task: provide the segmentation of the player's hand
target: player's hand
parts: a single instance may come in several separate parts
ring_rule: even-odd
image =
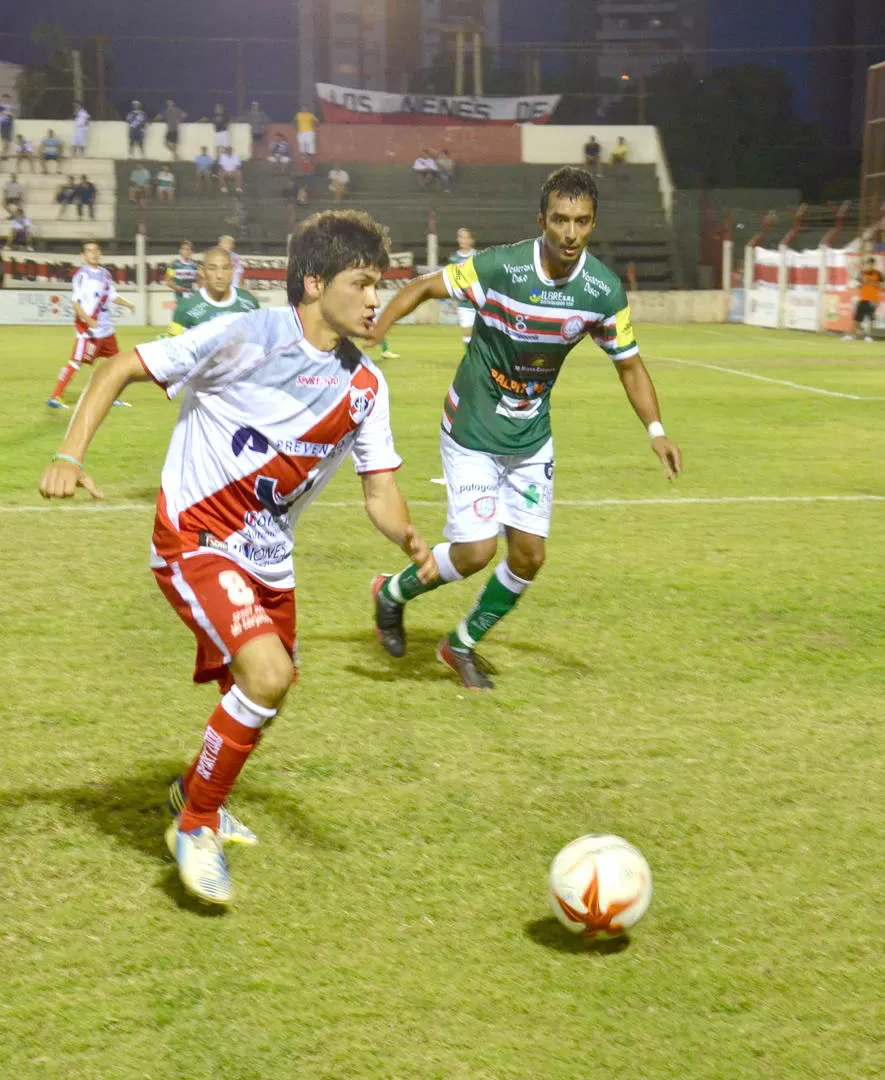
[[[652,449],[664,466],[666,478],[671,481],[682,472],[681,455],[678,447],[665,436],[659,436],[652,440]]]
[[[97,318],[90,317],[85,320],[87,326],[91,328],[95,328],[98,326],[98,322]]]
[[[56,498],[69,498],[74,495],[78,487],[82,487],[90,494],[93,499],[104,500],[104,495],[97,487],[91,477],[75,464],[67,461],[59,460],[51,463],[44,472],[41,478],[39,489],[42,496],[47,499]]]
[[[430,584],[439,577],[439,570],[432,550],[424,539],[415,532],[413,526],[409,525],[406,530],[405,538],[402,547],[405,552],[416,566],[419,580],[424,584]]]

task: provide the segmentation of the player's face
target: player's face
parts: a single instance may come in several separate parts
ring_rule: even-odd
[[[193,251],[191,244],[182,244],[180,248],[180,255],[183,260],[187,260],[191,258]]]
[[[471,249],[473,245],[473,237],[471,231],[464,229],[460,229],[457,234],[457,239],[459,250],[466,251]]]
[[[381,272],[372,266],[343,270],[329,283],[324,285],[320,299],[320,310],[325,323],[340,336],[364,336],[370,332],[374,322],[375,311],[379,305],[377,291],[377,285],[381,278]]]
[[[233,265],[229,259],[217,255],[206,260],[203,265],[203,271],[205,286],[211,298],[217,302],[226,298],[230,290],[233,274]]]
[[[549,197],[546,215],[539,215],[539,223],[548,252],[556,262],[564,266],[572,265],[578,260],[587,244],[595,224],[595,218],[592,200],[588,197],[570,198],[552,193]]]
[[[98,244],[90,243],[83,246],[83,255],[87,264],[92,267],[96,267],[100,264],[101,256],[101,249]]]

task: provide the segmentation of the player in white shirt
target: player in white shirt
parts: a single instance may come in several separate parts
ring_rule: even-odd
[[[91,118],[89,112],[78,101],[74,106],[74,127],[71,148],[71,157],[84,156],[88,135],[88,129]]]
[[[47,403],[51,408],[66,409],[62,397],[66,388],[82,364],[92,364],[96,359],[115,356],[119,350],[111,319],[110,304],[116,304],[134,311],[136,307],[127,299],[118,294],[110,271],[100,266],[102,252],[99,244],[89,240],[83,244],[82,253],[84,261],[72,279],[72,302],[74,311],[75,339],[70,359],[61,370],[52,394]]]
[[[240,256],[235,253],[235,241],[233,237],[229,235],[223,235],[218,238],[218,246],[227,251],[230,255],[234,270],[231,284],[234,289],[240,288],[243,277],[245,268]]]
[[[376,287],[388,262],[386,234],[367,214],[350,211],[318,213],[301,224],[292,236],[287,279],[290,306],[218,318],[178,336],[153,342],[121,354],[95,371],[53,464],[44,472],[39,489],[45,498],[70,497],[82,486],[95,498],[103,498],[81,463],[114,398],[130,382],[154,379],[170,398],[181,396],[181,409],[164,465],[154,527],[151,561],[160,589],[197,639],[196,682],[218,680],[223,696],[206,726],[201,748],[188,771],[170,789],[170,806],[178,816],[166,833],[185,888],[208,902],[231,903],[232,889],[221,843],[255,843],[256,837],[223,806],[263,727],[276,715],[296,674],[293,524],[350,453],[361,479],[367,513],[374,526],[412,558],[422,580],[433,581],[438,572],[433,552],[413,528],[394,473],[401,463],[390,428],[388,391],[382,373],[348,338],[370,333],[378,303]]]

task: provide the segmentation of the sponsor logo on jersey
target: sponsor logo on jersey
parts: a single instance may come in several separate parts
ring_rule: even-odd
[[[525,395],[526,398],[530,399],[542,396],[552,385],[552,381],[524,381],[512,378],[493,367],[490,373],[494,382],[505,392],[515,394]],[[521,404],[526,405],[527,401]]]
[[[576,300],[571,294],[559,291],[543,290],[538,287],[534,287],[529,293],[529,299],[531,303],[536,304],[544,303],[547,304],[555,304],[563,306],[574,306]]]
[[[370,388],[362,388],[351,385],[350,390],[350,416],[354,423],[358,424],[363,422],[371,412],[375,402],[375,392]]]
[[[296,385],[300,385],[314,387],[324,387],[337,386],[340,380],[338,375],[327,376],[319,375],[310,375],[300,374],[295,379]]]
[[[611,294],[611,287],[599,278],[593,275],[586,270],[582,270],[581,274],[585,284],[585,290],[595,296],[600,295],[589,286],[594,286],[600,291],[607,295]]]
[[[504,263],[503,268],[514,284],[525,284],[528,280],[528,276],[534,269],[532,264],[514,265]]]

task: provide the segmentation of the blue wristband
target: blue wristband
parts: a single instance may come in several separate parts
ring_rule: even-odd
[[[53,461],[65,461],[74,464],[82,470],[84,465],[79,460],[72,456],[64,453],[55,453],[53,456]]]

